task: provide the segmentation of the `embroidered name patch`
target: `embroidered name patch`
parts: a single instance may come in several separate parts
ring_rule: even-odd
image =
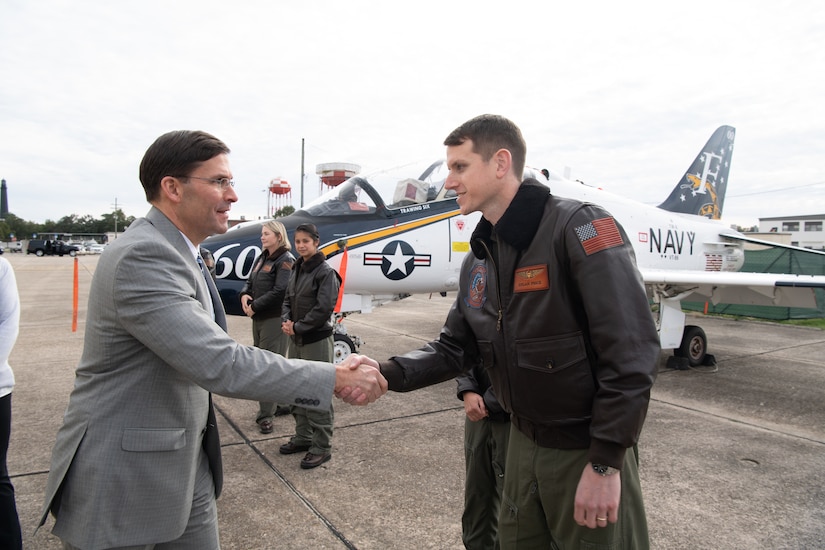
[[[514,279],[514,293],[548,290],[550,286],[548,269],[546,265],[535,265],[516,269]]]
[[[575,231],[579,238],[585,252],[588,256],[597,252],[610,248],[623,245],[624,243],[618,228],[613,218],[606,218],[598,219],[576,228]]]

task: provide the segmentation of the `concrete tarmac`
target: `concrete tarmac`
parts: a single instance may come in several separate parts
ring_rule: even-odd
[[[825,548],[825,332],[816,329],[694,316],[689,321],[706,329],[718,367],[679,371],[665,368],[666,351],[660,357],[660,370],[640,445],[641,473],[653,549]],[[300,455],[280,456],[278,446],[287,441],[295,426],[292,417],[278,417],[273,434],[261,435],[254,421],[258,403],[216,396],[224,458],[225,488],[218,504],[222,549],[462,549],[460,520],[463,503],[463,409],[452,381],[407,394],[390,393],[370,407],[358,408],[336,401],[332,460],[313,470],[300,470]],[[36,533],[52,446],[73,384],[74,370],[82,351],[87,299],[98,256],[78,256],[78,331],[72,332],[74,259],[5,254],[15,268],[22,305],[21,331],[10,359],[17,381],[13,396],[13,425],[8,461],[27,549],[59,549],[61,543],[50,533],[52,518]],[[453,297],[417,295],[347,319],[348,331],[364,339],[360,352],[381,359],[418,347],[437,335]],[[251,320],[231,316],[228,332],[241,343],[251,344]]]

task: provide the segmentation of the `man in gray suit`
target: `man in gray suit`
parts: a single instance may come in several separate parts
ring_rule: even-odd
[[[151,207],[146,217],[135,221],[122,236],[107,247],[98,264],[91,286],[83,353],[68,406],[53,451],[41,527],[51,510],[56,519],[53,531],[67,549],[131,548],[219,549],[216,503],[222,483],[219,446],[210,392],[243,399],[287,403],[327,410],[334,392],[348,386],[360,388],[360,404],[371,402],[387,391],[386,381],[375,368],[286,359],[262,349],[240,345],[225,334],[226,316],[213,281],[201,267],[198,246],[208,235],[226,232],[231,204],[237,200],[228,159],[229,147],[205,132],[177,131],[162,135],[148,148],[140,167],[140,179]]]

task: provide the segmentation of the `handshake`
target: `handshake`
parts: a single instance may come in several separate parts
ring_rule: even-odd
[[[366,356],[352,354],[336,366],[336,375],[334,392],[335,396],[352,405],[366,405],[375,401],[387,392],[388,388],[387,381],[380,372],[378,362]]]

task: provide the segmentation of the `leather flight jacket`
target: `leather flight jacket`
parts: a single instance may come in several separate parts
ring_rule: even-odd
[[[300,256],[293,267],[282,309],[282,320],[294,320],[294,342],[300,346],[310,344],[331,336],[333,332],[332,316],[338,297],[341,280],[340,275],[326,263],[324,254],[320,251],[306,261]]]
[[[240,297],[248,293],[253,299],[251,305],[254,312],[253,319],[260,320],[281,317],[283,300],[295,258],[285,247],[280,247],[271,254],[264,249],[253,265],[252,270],[240,293]]]
[[[422,348],[380,364],[391,390],[407,391],[449,379],[480,358],[502,407],[511,413],[512,424],[542,447],[569,449],[588,449],[590,462],[621,468],[626,448],[636,445],[646,414],[660,350],[659,340],[631,243],[621,226],[600,206],[553,196],[548,188],[531,178],[523,182],[512,202],[495,227],[483,218],[473,233],[471,249],[462,266],[458,295],[438,339]]]

